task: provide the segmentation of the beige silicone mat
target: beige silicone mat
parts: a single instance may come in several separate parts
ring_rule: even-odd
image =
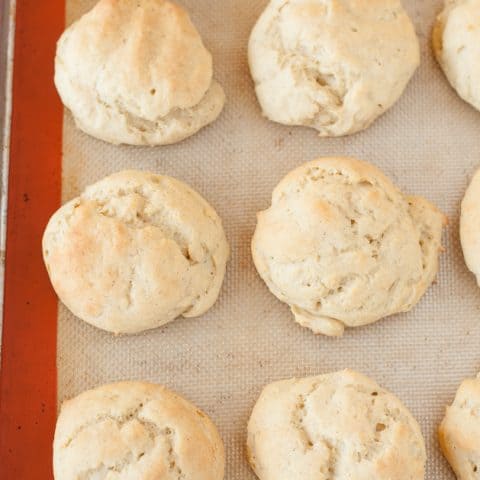
[[[263,384],[286,377],[311,375],[351,367],[365,373],[396,393],[413,412],[421,425],[428,446],[428,480],[454,479],[438,451],[435,429],[462,378],[474,375],[480,368],[480,293],[463,262],[458,237],[459,204],[468,180],[480,160],[480,114],[456,97],[433,59],[428,41],[433,20],[442,3],[438,0],[410,0],[404,2],[415,23],[422,46],[422,65],[398,104],[365,132],[341,139],[320,139],[313,130],[280,126],[262,119],[253,91],[246,60],[247,36],[267,0],[182,0],[213,54],[217,79],[223,84],[229,101],[218,121],[188,140],[174,146],[155,148],[114,147],[93,139],[76,130],[68,113],[64,121],[63,198],[68,201],[91,182],[123,168],[138,168],[175,176],[193,186],[214,205],[223,220],[232,252],[223,289],[217,305],[202,318],[175,321],[164,328],[140,336],[115,338],[83,323],[60,306],[58,347],[59,401],[74,395],[87,388],[121,379],[139,379],[166,384],[206,410],[219,427],[227,450],[226,480],[245,480],[253,478],[245,461],[244,448],[247,418]],[[442,257],[438,281],[414,310],[367,327],[348,331],[341,340],[318,337],[294,323],[288,308],[271,295],[254,270],[249,249],[257,211],[268,206],[271,191],[284,174],[301,163],[319,156],[349,154],[378,164],[405,192],[423,195],[436,203],[449,216],[450,224],[443,241],[447,251]],[[67,0],[67,24],[94,5],[95,0]]]

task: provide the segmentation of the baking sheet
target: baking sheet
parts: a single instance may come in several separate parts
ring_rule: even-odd
[[[252,407],[263,385],[277,379],[323,373],[349,367],[371,376],[402,399],[420,423],[428,449],[427,480],[454,479],[438,450],[436,428],[461,379],[475,375],[480,367],[478,348],[480,341],[480,292],[463,262],[458,236],[459,205],[470,176],[480,163],[480,114],[459,99],[432,58],[429,40],[433,20],[441,8],[441,0],[413,0],[403,1],[415,24],[422,46],[422,65],[398,104],[365,132],[347,138],[320,139],[313,130],[276,125],[262,118],[249,76],[246,57],[247,38],[256,19],[266,4],[265,0],[182,0],[214,57],[215,75],[225,88],[228,102],[219,120],[190,139],[173,146],[154,148],[115,147],[91,138],[76,130],[69,114],[64,116],[63,201],[69,200],[90,183],[123,168],[136,168],[171,175],[187,182],[207,198],[222,217],[232,252],[222,293],[215,307],[199,319],[179,319],[163,328],[133,337],[114,337],[81,322],[60,306],[58,340],[58,402],[93,386],[122,379],[138,379],[166,384],[206,410],[218,425],[226,446],[227,460],[226,480],[254,479],[245,460],[246,423]],[[448,216],[450,221],[443,243],[447,251],[442,257],[438,280],[414,310],[363,328],[348,330],[342,339],[319,337],[295,324],[287,306],[274,299],[256,273],[250,256],[250,241],[255,225],[255,212],[268,207],[271,191],[284,174],[304,162],[326,155],[351,155],[375,163],[407,193],[423,195],[438,205]],[[95,0],[67,0],[67,24],[94,6]]]
[[[0,353],[1,351],[2,341],[4,278],[6,231],[7,203],[8,183],[8,172],[10,149],[11,98],[13,65],[14,29],[16,0],[5,0],[0,7],[0,143],[1,147],[0,156],[0,270]]]

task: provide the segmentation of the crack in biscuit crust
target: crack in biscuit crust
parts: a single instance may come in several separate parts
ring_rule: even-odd
[[[424,476],[426,455],[424,442],[418,424],[398,399],[366,377],[350,370],[314,377],[276,382],[265,387],[253,410],[249,423],[247,443],[250,463],[260,480],[339,480],[353,477],[357,480],[380,480],[386,478],[393,480],[422,480]]]
[[[163,325],[179,316],[194,317],[202,314],[210,308],[217,299],[223,281],[229,249],[220,219],[211,206],[199,195],[186,185],[174,179],[144,172],[124,171],[113,175],[87,188],[81,196],[64,205],[50,220],[43,238],[44,259],[53,285],[59,297],[76,316],[100,328],[117,333],[134,333]]]
[[[441,235],[446,219],[432,204],[419,197],[405,196],[376,168],[364,162],[347,158],[324,158],[306,164],[288,174],[274,190],[270,208],[258,214],[257,226],[252,242],[252,253],[257,270],[273,294],[290,306],[298,322],[318,333],[329,335],[341,335],[345,327],[354,327],[374,322],[389,315],[410,310],[419,300],[434,279],[438,270],[438,257],[441,250]]]
[[[161,386],[132,382],[124,382],[104,386],[85,392],[64,404],[57,422],[54,445],[54,467],[56,480],[98,480],[114,478],[120,480],[138,480],[142,478],[159,478],[167,480],[222,480],[224,471],[224,452],[222,442],[215,427],[209,418],[190,403]]]

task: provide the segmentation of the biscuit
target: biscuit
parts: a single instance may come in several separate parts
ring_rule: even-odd
[[[439,428],[439,439],[441,448],[459,480],[473,480],[480,479],[480,446],[479,442],[480,434],[480,376],[476,378],[464,380],[457,391],[453,404],[447,408],[445,416]]]
[[[260,275],[275,296],[290,306],[297,322],[317,333],[328,335],[342,335],[345,327],[355,327],[368,324],[395,313],[408,311],[416,304],[434,279],[437,273],[442,229],[446,219],[434,206],[421,197],[405,196],[373,165],[351,158],[323,158],[305,164],[288,174],[273,191],[271,207],[257,215],[257,224],[252,243],[253,260]]]
[[[259,102],[265,116],[274,121],[288,125],[301,125],[314,128],[323,136],[338,136],[352,134],[366,128],[398,100],[420,62],[419,44],[411,21],[399,0],[271,0],[252,31],[249,43],[249,64]]]
[[[476,275],[478,285],[480,286],[480,168],[475,174],[466,192],[461,206],[460,231],[461,242],[465,261],[470,271]]]
[[[480,0],[446,0],[444,9],[438,17],[433,30],[433,46],[436,57],[448,80],[460,97],[480,111],[480,67],[478,59],[480,55]]]
[[[223,281],[229,249],[220,218],[206,200],[185,184],[172,178],[139,171],[124,171],[112,175],[87,188],[83,193],[60,208],[51,218],[46,228],[43,239],[44,260],[54,288],[62,302],[78,317],[99,328],[116,333],[134,333],[160,326],[180,316],[195,317],[207,311],[216,301]]]
[[[160,145],[174,143],[192,135],[217,118],[223,108],[225,97],[222,87],[213,79],[212,58],[186,12],[181,8],[166,0],[100,0],[96,6],[67,29],[58,41],[55,63],[55,83],[63,103],[72,113],[78,127],[85,132],[104,141],[116,144],[149,145]]]
[[[420,480],[424,478],[426,455],[424,441],[418,424],[399,399],[372,380],[350,369],[309,378],[279,381],[265,387],[253,410],[248,426],[247,452],[250,464],[260,480],[316,480],[320,479],[339,480],[349,479],[362,480]]]
[[[85,392],[63,404],[57,422],[54,441],[54,476],[56,480],[100,479],[145,480],[163,480],[172,479],[195,480],[223,480],[225,459],[223,443],[215,426],[205,414],[189,402],[162,386],[137,382],[123,382],[103,386]]]

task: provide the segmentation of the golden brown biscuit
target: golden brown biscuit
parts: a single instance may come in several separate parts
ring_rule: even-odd
[[[451,406],[447,407],[445,416],[439,428],[439,438],[442,451],[456,474],[458,480],[480,480],[480,446],[479,442],[480,434],[480,376],[476,378],[464,380],[457,391],[454,401]]]
[[[475,275],[480,287],[480,169],[474,175],[468,187],[461,205],[460,232],[461,242],[465,261],[468,267]]]
[[[201,128],[215,120],[223,108],[225,97],[222,88],[213,78],[212,59],[185,10],[167,0],[100,0],[95,7],[67,29],[58,42],[55,64],[55,84],[65,106],[71,110],[78,127],[87,133],[108,142],[138,145],[159,145],[177,142],[195,133]]]
[[[418,424],[399,399],[372,380],[351,370],[343,371],[313,377],[275,382],[265,387],[253,410],[248,427],[248,450],[250,464],[260,480],[317,480],[321,479],[338,480],[423,480],[425,471],[426,455],[424,441]]]
[[[88,187],[82,194],[59,209],[51,218],[46,228],[43,239],[44,259],[54,288],[61,300],[76,316],[97,327],[115,333],[134,333],[161,326],[179,316],[196,317],[207,311],[216,301],[223,281],[229,249],[220,219],[212,207],[197,193],[185,184],[173,178],[140,171],[124,171],[112,175]]]
[[[317,333],[328,335],[342,335],[345,327],[355,327],[368,324],[395,313],[408,311],[418,302],[437,274],[442,228],[447,219],[431,204],[423,198],[403,195],[381,171],[372,165],[352,158],[323,158],[305,164],[291,172],[278,184],[273,193],[271,206],[259,214],[252,245],[253,259],[259,274],[276,297],[290,306],[297,322]]]
[[[203,412],[181,397],[159,385],[136,382],[124,382],[102,386],[85,392],[63,404],[57,423],[54,442],[54,475],[56,480],[103,479],[134,480],[168,480],[173,479],[196,480],[223,480],[225,459],[223,443],[214,424]]]
[[[469,103],[480,111],[480,64],[478,60],[480,56],[480,0],[445,0],[445,7],[438,17],[433,30],[433,48],[437,59],[451,85],[462,99]]]
[[[367,128],[373,121],[392,106],[401,95],[420,62],[419,44],[411,21],[399,0],[271,0],[252,31],[249,43],[249,63],[258,98],[265,116],[274,121],[289,125],[301,125],[315,128],[323,136],[337,136],[351,134]]]

